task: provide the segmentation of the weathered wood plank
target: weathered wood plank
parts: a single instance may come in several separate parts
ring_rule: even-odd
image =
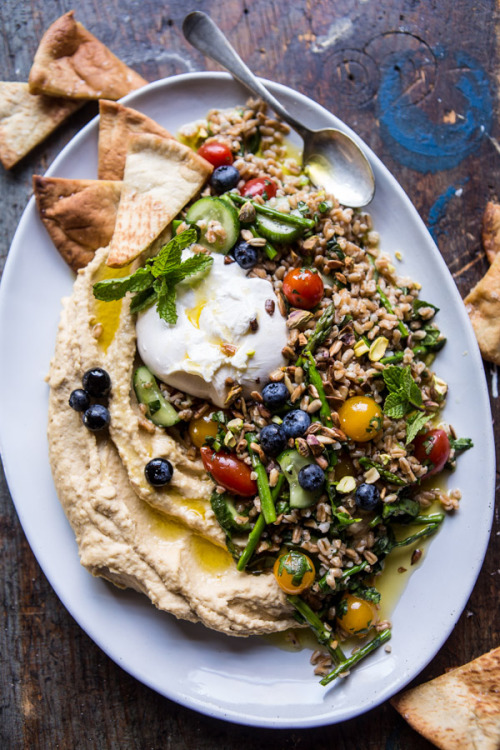
[[[500,196],[497,143],[498,129],[496,19],[495,0],[483,0],[472,5],[466,0],[443,0],[439,3],[399,0],[332,3],[327,0],[298,0],[288,8],[275,0],[217,2],[203,0],[195,6],[212,14],[256,73],[287,84],[317,100],[357,130],[394,173],[430,227],[463,295],[488,267],[479,245],[480,216],[487,199]],[[3,621],[0,633],[1,747],[18,748],[235,748],[249,750],[256,745],[277,750],[313,746],[321,750],[335,746],[338,750],[431,748],[386,705],[341,726],[289,732],[249,730],[204,717],[165,700],[131,678],[107,658],[78,627],[59,602],[30,552],[1,478],[0,527]],[[76,16],[118,54],[150,80],[187,71],[216,68],[184,42],[180,24],[188,8],[183,1],[80,0]],[[491,544],[477,585],[465,611],[441,652],[418,679],[428,679],[499,644],[499,626],[493,603],[498,599],[499,545]],[[53,20],[73,6],[65,0],[26,1],[4,0],[0,8],[0,66],[3,80],[25,80],[41,34]],[[88,105],[11,172],[0,174],[2,229],[0,240],[2,268],[14,231],[31,191],[31,174],[43,173],[58,152],[95,112],[95,105]],[[492,402],[495,425],[500,423],[500,407],[497,397]],[[426,133],[433,136],[433,143],[424,143]]]

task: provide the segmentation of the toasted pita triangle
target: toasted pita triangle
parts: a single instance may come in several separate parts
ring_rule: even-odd
[[[147,81],[117,58],[108,48],[74,19],[74,11],[70,11],[54,22],[44,34],[37,50],[29,77],[30,92],[74,99],[96,99],[100,98],[117,99],[142,86],[146,85]]]
[[[500,366],[500,253],[495,258],[489,269],[464,300],[483,358]]]
[[[482,243],[488,259],[492,264],[496,256],[500,251],[500,204],[491,202],[488,202],[483,215],[482,224]]]
[[[153,120],[140,112],[116,102],[102,99],[99,103],[100,110],[98,156],[98,178],[104,180],[122,180],[127,152],[132,135],[140,133],[150,133],[167,138],[172,138],[170,133]]]
[[[142,253],[150,245],[186,204],[201,188],[212,171],[212,166],[190,149],[172,138],[166,139],[150,133],[132,136],[126,162],[122,193],[117,216],[115,231],[111,240],[107,265],[114,267],[120,267],[127,264]]]
[[[9,169],[41,142],[61,123],[71,114],[79,108],[84,103],[57,98],[31,95],[27,83],[17,82],[0,82],[0,160],[5,168]]]
[[[108,246],[113,233],[120,196],[122,183],[117,181],[84,180],[56,178],[47,178],[34,175],[33,180],[34,191],[40,216],[59,253],[75,272],[86,265],[93,257],[97,248]]]
[[[391,700],[392,704],[410,724],[414,728],[430,741],[443,750],[497,750],[500,746],[500,647],[466,664],[422,685],[405,692]]]

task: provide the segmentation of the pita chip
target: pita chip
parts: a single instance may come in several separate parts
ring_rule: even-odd
[[[127,264],[140,255],[149,246],[202,187],[214,168],[189,148],[172,138],[168,139],[153,134],[141,134],[132,137],[126,161],[121,198],[118,210],[115,231],[111,240],[107,264],[112,267],[120,267]]]
[[[483,358],[500,366],[500,253],[483,277],[464,300],[465,305],[475,332],[476,336]]]
[[[402,693],[391,700],[392,704],[413,728],[442,750],[498,750],[500,746],[500,647],[458,668],[454,669],[431,681]]]
[[[482,243],[488,259],[491,264],[500,250],[500,204],[488,202],[483,215],[482,226]]]
[[[10,169],[31,150],[40,143],[70,115],[81,107],[83,103],[58,98],[30,95],[28,83],[16,82],[0,82],[0,160],[6,169]]]
[[[37,50],[29,77],[29,84],[31,93],[41,94],[72,99],[118,99],[130,92],[147,84],[146,80],[126,65],[74,18],[74,11],[70,11],[54,22],[44,34]]]
[[[102,99],[99,103],[100,110],[98,156],[98,178],[104,180],[122,180],[124,171],[126,157],[131,137],[135,134],[144,133],[150,133],[166,138],[172,138],[171,134],[152,119],[141,113],[116,102]]]
[[[33,187],[40,216],[59,253],[75,272],[86,265],[93,257],[97,249],[108,246],[114,230],[122,183],[117,181],[86,180],[43,177],[34,175],[33,180]]]

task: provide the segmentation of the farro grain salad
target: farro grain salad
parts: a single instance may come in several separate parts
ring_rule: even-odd
[[[106,302],[126,296],[136,321],[138,359],[134,371],[134,386],[143,418],[183,443],[190,461],[202,460],[211,494],[211,509],[237,569],[253,581],[271,580],[291,617],[312,630],[322,646],[311,659],[325,686],[391,638],[390,622],[381,618],[377,579],[391,550],[412,545],[438,531],[445,514],[458,509],[460,492],[430,489],[426,480],[453,466],[458,452],[472,446],[468,439],[456,437],[452,427],[439,420],[449,386],[431,370],[434,357],[447,341],[434,322],[438,307],[419,298],[420,285],[412,279],[398,277],[392,260],[379,250],[379,240],[368,213],[342,207],[335,198],[314,187],[286,143],[287,126],[267,116],[262,102],[251,100],[243,107],[209,113],[206,120],[183,127],[180,139],[214,168],[206,185],[173,221],[174,237],[132,274],[121,280],[102,280],[92,286],[95,297]],[[175,482],[176,465],[165,454],[154,456],[144,469],[147,483],[156,490]],[[346,657],[342,643],[354,636],[364,639]]]

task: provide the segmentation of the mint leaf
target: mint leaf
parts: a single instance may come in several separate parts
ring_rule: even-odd
[[[163,279],[160,289],[158,293],[158,297],[156,309],[160,317],[168,323],[174,325],[178,318],[176,310],[176,290],[174,285],[168,285],[167,281]]]
[[[429,414],[419,412],[415,412],[409,416],[407,420],[406,431],[406,445],[412,442],[420,431],[425,425],[429,419]]]
[[[213,257],[200,253],[185,260],[180,266],[179,271],[182,275],[182,279],[184,279],[195,274],[208,270],[213,265]]]
[[[404,394],[392,392],[388,395],[385,401],[384,408],[383,410],[386,415],[395,419],[401,419],[407,411],[408,401]]]
[[[133,299],[130,306],[130,312],[133,314],[137,313],[151,306],[155,301],[157,297],[156,291],[151,287],[136,294]]]
[[[403,374],[403,368],[396,366],[387,366],[383,371],[383,378],[385,383],[387,387],[390,392],[394,391],[398,391],[402,386]]]
[[[126,277],[102,281],[94,284],[93,289],[94,296],[98,299],[104,301],[113,301],[123,298],[127,292],[138,292],[143,291],[152,285],[153,278],[148,268],[140,268],[132,274]]]
[[[417,384],[413,381],[410,387],[409,396],[409,400],[414,406],[418,407],[422,407],[423,403],[421,392]]]
[[[401,388],[407,398],[409,399],[411,395],[412,386],[414,385],[414,381],[411,375],[411,370],[409,366],[405,366],[407,367],[402,368],[401,379]]]
[[[157,256],[153,260],[151,268],[153,275],[157,277],[169,274],[177,269],[181,264],[181,258],[182,250],[196,242],[199,236],[199,231],[194,225],[179,234],[174,236],[167,244],[163,246]]]

